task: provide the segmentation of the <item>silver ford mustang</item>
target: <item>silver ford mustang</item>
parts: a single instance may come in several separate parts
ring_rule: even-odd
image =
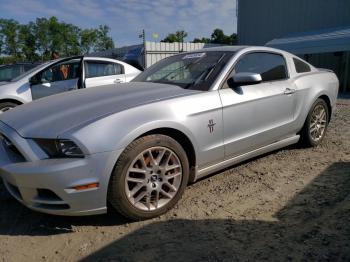
[[[179,200],[187,184],[216,171],[250,158],[300,141],[307,146],[316,146],[323,140],[335,104],[339,85],[336,75],[329,71],[317,69],[294,55],[279,50],[263,47],[244,47],[236,46],[205,49],[189,53],[184,53],[162,60],[135,78],[133,82],[114,87],[110,86],[75,91],[46,98],[13,109],[0,116],[0,174],[7,189],[13,197],[31,209],[52,214],[67,215],[85,215],[105,213],[108,205],[131,219],[145,219],[158,216],[173,207]]]

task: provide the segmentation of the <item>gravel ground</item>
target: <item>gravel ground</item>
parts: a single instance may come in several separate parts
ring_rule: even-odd
[[[257,158],[200,181],[188,187],[182,200],[173,210],[157,219],[139,222],[131,222],[115,214],[90,217],[56,217],[33,212],[22,206],[12,199],[0,183],[0,261],[74,261],[78,260],[95,261],[255,261],[259,260],[278,261],[350,261],[350,105],[348,101],[342,101],[334,115],[323,143],[318,148],[305,149],[294,146]]]

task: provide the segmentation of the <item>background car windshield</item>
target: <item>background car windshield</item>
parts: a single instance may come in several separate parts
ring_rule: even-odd
[[[4,66],[0,68],[0,81],[9,81],[20,74],[20,69],[21,69],[19,65],[11,65],[9,66]]]
[[[11,82],[15,82],[20,80],[21,79],[30,75],[34,72],[42,68],[43,68],[52,62],[53,61],[48,61],[48,62],[41,64],[33,68],[18,76],[12,79]]]
[[[151,82],[177,85],[183,88],[207,91],[229,59],[235,53],[231,52],[211,52],[187,53],[170,57],[157,63],[142,73],[133,80],[133,82]]]

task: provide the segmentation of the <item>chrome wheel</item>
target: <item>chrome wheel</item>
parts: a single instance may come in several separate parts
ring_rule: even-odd
[[[171,201],[176,195],[181,185],[183,173],[181,163],[178,156],[171,150],[165,147],[153,147],[143,151],[134,159],[128,169],[125,179],[125,190],[128,201],[136,208],[143,211],[152,211],[162,207]]]
[[[313,110],[310,121],[310,128],[309,130],[311,138],[316,142],[320,140],[323,136],[327,125],[327,115],[325,107],[321,104],[318,104]]]
[[[8,107],[4,107],[0,109],[0,114],[4,113],[9,110],[13,108],[13,107],[6,106]]]

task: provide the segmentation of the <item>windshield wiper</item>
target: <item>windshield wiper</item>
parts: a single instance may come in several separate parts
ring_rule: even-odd
[[[215,64],[208,68],[201,74],[192,82],[187,85],[186,85],[185,89],[187,89],[192,86],[197,84],[202,81],[206,81],[210,76],[216,67],[222,60],[224,58],[225,54],[223,54],[215,63]]]

